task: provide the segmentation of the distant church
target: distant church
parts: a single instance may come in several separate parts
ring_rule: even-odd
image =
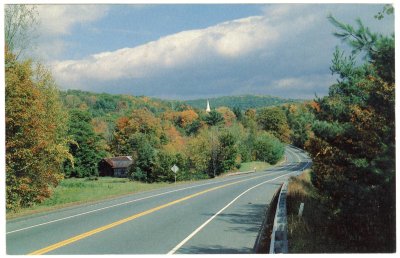
[[[208,114],[211,110],[210,107],[209,100],[207,100],[207,104],[206,111]]]

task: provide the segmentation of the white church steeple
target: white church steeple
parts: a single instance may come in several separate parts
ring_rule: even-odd
[[[211,110],[210,107],[209,100],[207,100],[207,104],[206,111],[208,114]]]

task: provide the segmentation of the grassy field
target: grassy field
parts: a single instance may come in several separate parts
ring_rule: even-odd
[[[292,177],[289,182],[288,188],[287,201],[288,231],[289,253],[337,253],[343,251],[341,246],[329,234],[326,224],[327,214],[325,214],[316,190],[311,183],[311,171],[307,170],[300,177]],[[299,207],[301,203],[304,203],[304,209],[302,217],[298,217]]]
[[[41,203],[30,208],[22,209],[16,213],[12,212],[7,213],[7,218],[11,218],[23,216],[41,212],[53,210],[73,205],[102,200],[122,195],[146,191],[170,186],[173,184],[164,182],[149,184],[131,181],[126,178],[101,177],[96,180],[90,180],[87,178],[76,178],[64,179],[54,190],[52,197]]]

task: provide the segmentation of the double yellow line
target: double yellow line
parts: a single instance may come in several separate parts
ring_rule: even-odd
[[[49,246],[30,253],[27,255],[41,255],[70,244],[96,234],[115,227],[138,218],[152,213],[165,208],[179,203],[184,201],[209,192],[242,182],[261,177],[266,176],[266,175],[261,176],[253,177],[238,181],[211,188],[179,199],[173,201],[156,207],[120,220],[114,222],[100,227],[78,235],[73,237],[54,244]]]

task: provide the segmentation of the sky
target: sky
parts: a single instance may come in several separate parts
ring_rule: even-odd
[[[286,98],[307,99],[327,95],[329,86],[336,82],[329,69],[335,47],[346,49],[345,44],[332,35],[337,29],[328,21],[327,16],[331,14],[342,22],[356,25],[355,18],[360,18],[373,31],[387,35],[394,32],[394,16],[388,16],[381,20],[376,20],[373,16],[383,9],[383,4],[192,4],[120,4],[114,5],[92,4],[90,5],[37,5],[40,23],[37,30],[38,34],[32,53],[48,65],[61,89],[78,89],[87,91],[120,94],[143,95],[168,99],[190,99],[249,94],[270,95]]]

